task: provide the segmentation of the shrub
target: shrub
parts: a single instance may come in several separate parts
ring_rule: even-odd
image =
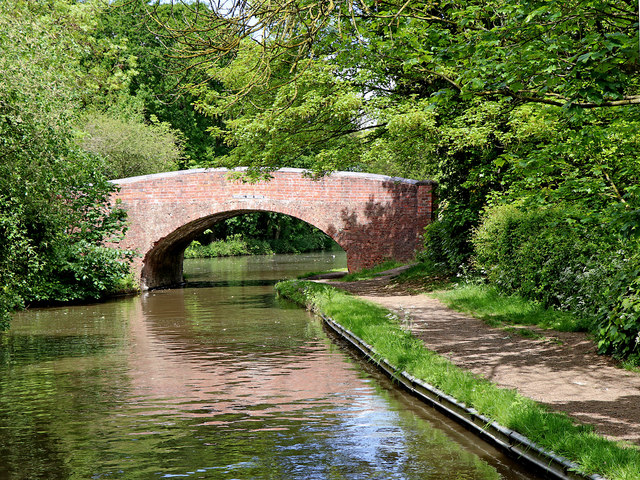
[[[640,256],[636,253],[621,270],[619,270],[610,283],[606,286],[604,296],[610,300],[603,303],[598,313],[598,329],[596,333],[598,340],[598,348],[601,353],[607,353],[621,359],[626,359],[639,366],[640,363]]]
[[[82,145],[86,150],[100,156],[106,160],[105,174],[112,178],[120,178],[176,170],[178,163],[182,156],[182,143],[177,133],[166,123],[158,122],[147,124],[138,118],[131,119],[115,118],[106,114],[94,113],[84,117]]]
[[[472,251],[468,235],[469,225],[465,223],[461,224],[455,221],[442,219],[435,222],[427,226],[423,237],[425,246],[425,250],[419,254],[419,259],[426,263],[434,265],[443,270],[447,274],[451,274],[459,272],[467,264]]]
[[[597,338],[600,351],[621,358],[638,358],[638,333],[640,325],[640,282],[638,278],[640,263],[637,252],[637,240],[622,240],[607,224],[592,222],[573,207],[525,209],[512,205],[490,207],[483,216],[481,225],[475,230],[473,238],[475,267],[494,285],[501,291],[539,301],[546,307],[553,307],[573,312],[589,321]]]
[[[80,241],[73,244],[56,249],[55,255],[51,256],[48,263],[44,266],[25,297],[29,300],[39,302],[54,302],[99,299],[120,289],[130,270],[128,261],[132,258],[133,253],[91,244],[85,241]]]

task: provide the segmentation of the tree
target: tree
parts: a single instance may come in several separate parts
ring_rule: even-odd
[[[290,82],[291,74],[288,62],[273,62],[270,80],[260,87],[256,86],[238,102],[234,102],[233,98],[238,90],[242,89],[255,70],[255,64],[260,61],[259,51],[248,42],[232,61],[221,68],[212,67],[208,74],[226,88],[222,92],[214,91],[203,85],[190,85],[186,87],[199,99],[195,103],[196,109],[208,115],[224,119],[224,127],[212,128],[211,132],[223,139],[232,148],[228,155],[216,159],[216,164],[229,166],[250,165],[257,171],[267,172],[284,165],[305,168],[318,172],[329,172],[352,164],[351,160],[359,158],[358,143],[349,141],[348,135],[368,129],[362,122],[363,110],[363,101],[349,84],[336,77],[330,68],[318,62],[310,61],[294,82]]]
[[[100,172],[100,160],[85,153],[74,142],[73,133],[77,107],[81,104],[84,91],[78,88],[78,79],[83,76],[79,64],[83,21],[89,15],[91,4],[76,4],[59,1],[47,5],[26,1],[0,3],[0,43],[3,53],[0,57],[0,213],[0,326],[8,325],[8,312],[26,302],[96,298],[113,288],[127,272],[126,253],[106,248],[105,241],[118,236],[123,230],[123,212],[109,206],[109,194],[115,189]]]
[[[187,81],[188,77],[170,51],[171,41],[164,40],[149,28],[150,19],[147,14],[148,1],[142,0],[119,0],[110,3],[108,8],[101,10],[96,18],[96,28],[91,33],[108,51],[109,45],[117,47],[118,55],[93,55],[87,63],[96,63],[104,69],[114,70],[129,63],[132,73],[126,84],[124,99],[110,99],[102,110],[109,110],[109,115],[129,122],[131,115],[114,110],[113,106],[123,101],[125,110],[134,104],[136,121],[141,121],[148,125],[168,124],[181,140],[182,153],[177,164],[181,168],[204,165],[216,156],[226,152],[226,148],[222,142],[208,133],[209,128],[217,126],[219,122],[195,110],[192,105],[195,99],[186,90],[179,88],[179,83]],[[157,13],[162,19],[167,17],[170,6],[163,4],[158,7]],[[188,15],[188,10],[176,8],[183,15]],[[210,83],[208,88],[215,89],[217,85]]]
[[[156,122],[149,125],[144,123],[141,119],[125,119],[115,118],[107,114],[93,113],[85,116],[82,121],[83,129],[82,147],[87,151],[98,155],[104,159],[104,168],[102,173],[107,177],[114,179],[176,170],[182,156],[181,142],[176,133],[166,122]]]
[[[239,93],[244,94],[265,83],[271,75],[271,61],[287,56],[294,72],[305,67],[303,60],[320,56],[324,60],[338,59],[337,65],[357,63],[360,69],[352,71],[361,78],[363,64],[369,64],[363,76],[371,78],[382,73],[389,63],[400,62],[407,76],[424,85],[435,82],[462,95],[503,96],[522,102],[533,102],[586,108],[640,104],[638,89],[637,15],[633,1],[589,0],[512,2],[444,1],[433,2],[392,0],[296,1],[172,2],[169,13],[158,14],[162,5],[157,3],[154,20],[164,27],[163,34],[174,43],[175,55],[185,60],[185,68],[195,69],[201,66],[226,62],[242,48],[243,40],[249,39],[260,47],[262,60],[256,67],[251,79]],[[373,88],[385,85],[389,79],[378,78],[378,85],[370,84]]]
[[[451,226],[445,235],[466,236],[454,249],[464,250],[456,258],[463,261],[471,251],[467,238],[490,194],[509,191],[514,181],[520,191],[536,177],[554,170],[555,180],[570,189],[562,169],[534,168],[567,155],[558,141],[533,142],[530,132],[544,116],[557,128],[553,133],[587,141],[586,132],[599,132],[598,148],[613,152],[623,116],[633,145],[636,140],[630,129],[636,122],[640,83],[635,6],[630,0],[500,2],[454,1],[426,2],[347,0],[339,2],[176,2],[164,17],[154,16],[186,69],[198,73],[203,82],[212,79],[223,84],[222,91],[211,92],[204,84],[187,85],[197,96],[200,111],[225,119],[227,130],[213,129],[234,146],[224,165],[250,164],[258,170],[276,168],[304,158],[304,165],[319,174],[333,168],[364,169],[409,176],[430,176],[439,181],[442,210]],[[613,194],[618,181],[601,169],[602,188]],[[596,160],[585,151],[583,173],[597,171]],[[631,149],[616,162],[626,165],[620,171],[634,170]],[[313,91],[324,101],[311,105],[306,95]],[[185,8],[198,23],[184,21]],[[325,76],[317,75],[321,64]],[[527,169],[519,165],[526,157]],[[303,149],[301,145],[324,147]],[[585,203],[589,196],[583,188]]]

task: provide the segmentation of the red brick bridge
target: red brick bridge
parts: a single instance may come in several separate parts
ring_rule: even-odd
[[[433,182],[404,179],[364,173],[337,172],[319,179],[308,178],[301,169],[282,169],[273,173],[271,180],[247,183],[230,175],[231,171],[224,169],[195,169],[114,180],[120,190],[115,196],[127,211],[129,228],[119,247],[136,250],[140,255],[132,265],[143,289],[176,285],[183,282],[183,256],[185,248],[200,234],[217,222],[237,215],[255,211],[271,211],[296,217],[318,228],[336,241],[346,252],[349,271],[370,267],[385,259],[410,260],[421,247],[421,233],[433,216]]]

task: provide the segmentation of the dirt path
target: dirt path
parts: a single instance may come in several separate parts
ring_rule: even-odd
[[[424,294],[409,294],[403,287],[390,283],[390,275],[369,281],[330,283],[392,310],[407,320],[414,334],[425,342],[427,347],[447,357],[458,366],[472,371],[503,387],[518,389],[521,394],[546,404],[556,410],[564,411],[579,421],[594,425],[598,432],[611,438],[628,441],[640,446],[640,375],[617,368],[610,359],[596,354],[595,347],[585,334],[541,331],[549,340],[530,339],[488,326],[482,321],[451,310],[438,301]]]

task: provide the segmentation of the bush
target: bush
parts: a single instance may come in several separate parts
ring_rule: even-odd
[[[616,274],[612,281],[605,289],[605,296],[610,300],[602,304],[597,318],[598,324],[597,336],[599,352],[610,354],[617,358],[625,359],[636,365],[640,365],[640,255],[637,254]]]
[[[174,170],[182,157],[182,143],[177,133],[166,123],[158,122],[147,124],[138,118],[131,119],[115,118],[106,114],[94,113],[84,117],[82,145],[87,151],[99,155],[106,160],[104,174],[112,178],[122,178]]]
[[[130,272],[129,261],[132,257],[132,253],[96,245],[92,245],[84,240],[71,245],[67,245],[57,249],[56,254],[51,257],[31,286],[29,294],[25,296],[28,300],[38,302],[57,302],[93,299],[99,299],[121,288],[124,280]]]
[[[436,266],[446,274],[455,274],[462,270],[468,263],[472,250],[468,235],[469,227],[465,222],[463,225],[449,219],[443,219],[430,224],[426,228],[423,236],[425,248],[419,255],[419,260],[426,263]]]
[[[546,307],[554,307],[572,312],[588,320],[597,338],[600,352],[611,354],[619,358],[638,359],[638,337],[640,325],[640,282],[637,277],[640,272],[640,261],[635,240],[623,240],[605,224],[591,222],[575,208],[545,208],[525,210],[513,205],[490,207],[483,217],[481,225],[474,231],[475,266],[487,279],[501,291],[539,301]]]
[[[546,306],[565,308],[576,307],[576,285],[588,286],[591,277],[599,276],[594,269],[594,263],[603,246],[594,241],[591,235],[572,226],[571,218],[563,211],[550,209],[525,211],[510,205],[490,208],[474,234],[473,240],[475,255],[474,264],[498,289],[508,293],[517,293],[526,298],[539,300]]]

